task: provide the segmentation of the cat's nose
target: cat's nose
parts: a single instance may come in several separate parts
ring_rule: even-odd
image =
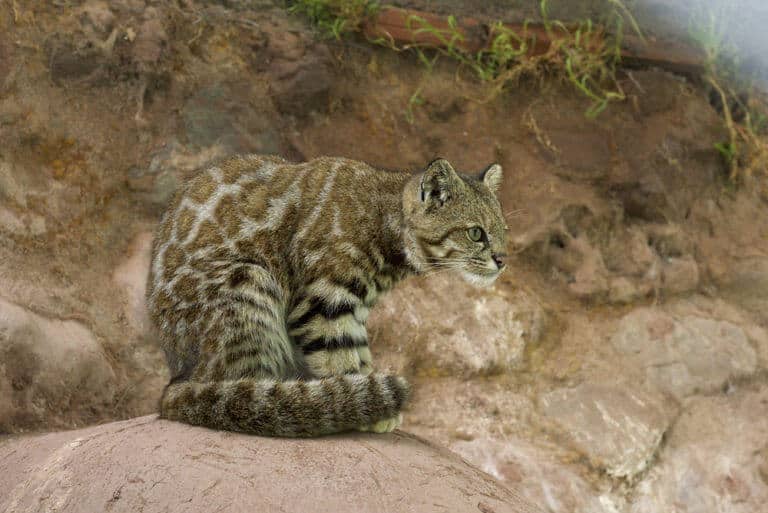
[[[505,254],[494,254],[493,253],[492,258],[496,265],[499,270],[500,270],[504,268],[506,264],[505,264],[504,260],[507,255]]]

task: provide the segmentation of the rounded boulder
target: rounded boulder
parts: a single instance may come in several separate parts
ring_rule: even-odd
[[[314,439],[277,439],[215,431],[163,420],[150,416],[78,430],[31,437],[7,437],[0,440],[0,511],[11,513],[44,512],[182,512],[186,513],[220,511],[372,513],[399,512],[533,513],[540,511],[512,491],[446,449],[439,448],[412,435],[397,431],[388,435],[350,434]]]

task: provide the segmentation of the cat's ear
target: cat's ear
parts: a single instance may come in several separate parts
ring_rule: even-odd
[[[442,206],[456,194],[461,179],[448,161],[442,158],[438,158],[429,163],[422,176],[420,191],[420,198],[423,203],[429,203],[434,202]]]
[[[480,173],[480,179],[492,192],[497,193],[499,191],[503,177],[502,167],[497,163],[495,163],[490,165]]]

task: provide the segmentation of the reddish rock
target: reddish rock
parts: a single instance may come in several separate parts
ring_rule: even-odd
[[[526,345],[539,339],[545,323],[545,313],[535,297],[521,292],[511,293],[500,288],[478,289],[466,283],[457,275],[445,274],[422,280],[413,279],[399,285],[372,311],[368,329],[373,335],[374,350],[383,346],[387,348],[388,363],[397,368],[406,363],[413,364],[418,373],[468,377],[472,376],[504,373],[521,366]],[[407,348],[408,354],[404,361],[400,348]]]
[[[755,372],[757,365],[757,355],[744,330],[733,323],[694,315],[674,316],[658,308],[638,308],[626,316],[619,322],[617,330],[612,339],[613,346],[635,366],[645,370],[645,375],[649,384],[680,399],[696,393],[711,393],[721,388],[732,378],[746,377]]]
[[[386,435],[355,434],[307,440],[264,438],[198,428],[149,416],[77,431],[50,434],[43,436],[0,440],[0,510],[10,513],[54,511],[62,513],[107,511],[114,512],[167,512],[254,511],[366,513],[399,512],[533,513],[542,511],[451,452],[399,431]]]
[[[668,442],[661,452],[658,463],[638,486],[630,507],[626,511],[630,513],[653,513],[665,511],[684,513],[713,512],[754,513],[766,511],[768,500],[768,483],[765,478],[766,460],[768,453],[768,387],[755,390],[744,390],[725,396],[697,397],[690,400],[668,437]]]
[[[149,330],[150,324],[145,300],[146,280],[150,263],[151,246],[153,233],[149,232],[143,232],[136,236],[129,249],[130,255],[114,270],[113,277],[114,282],[123,289],[126,299],[126,315],[131,326],[139,333],[144,333]]]
[[[101,346],[93,334],[83,323],[73,319],[66,320],[47,318],[0,298],[0,432],[17,432],[44,426],[68,427],[82,425],[82,420],[93,420],[93,410],[113,404],[116,388],[116,376]]]
[[[327,112],[332,82],[332,62],[330,52],[325,44],[314,41],[305,35],[288,30],[284,27],[271,27],[264,32],[268,43],[254,63],[257,69],[268,71],[269,77],[269,92],[279,112],[301,118],[308,116],[312,111]]]
[[[640,389],[632,391],[621,389],[611,384],[585,384],[572,388],[562,388],[543,395],[539,400],[542,413],[555,421],[577,449],[587,455],[592,463],[604,470],[610,476],[631,479],[646,469],[652,459],[672,416],[670,411],[666,410],[659,398]]]

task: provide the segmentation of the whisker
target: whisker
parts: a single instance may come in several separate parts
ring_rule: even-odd
[[[463,261],[459,262],[434,262],[429,264],[430,266],[437,267],[462,267],[466,263]]]
[[[461,256],[455,257],[445,257],[429,256],[431,257],[426,257],[427,260],[437,261],[454,260],[461,260],[465,257]]]
[[[458,260],[454,261],[438,261],[428,262],[429,265],[438,266],[464,265],[467,262],[464,260]]]
[[[462,268],[467,264],[464,260],[459,262],[434,262],[427,264],[432,268]]]
[[[458,267],[442,267],[440,268],[434,268],[428,269],[428,271],[432,271],[439,272],[437,271],[444,272],[458,270],[462,269]]]
[[[512,210],[504,213],[505,218],[512,218],[521,216],[527,214],[527,210],[525,209],[518,209],[516,210]]]
[[[440,274],[445,273],[451,270],[452,269],[429,269],[419,274],[422,276],[432,276]]]

